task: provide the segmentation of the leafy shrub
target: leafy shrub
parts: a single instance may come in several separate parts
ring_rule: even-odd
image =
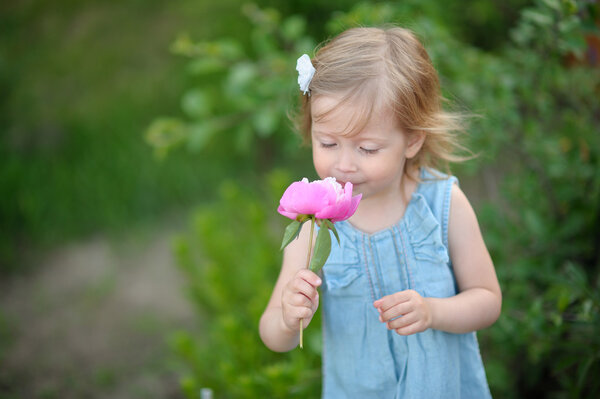
[[[218,398],[261,397],[283,398],[304,397],[318,397],[320,388],[320,328],[318,319],[307,332],[308,343],[303,350],[295,350],[288,354],[278,354],[270,351],[262,343],[258,335],[258,321],[267,303],[281,266],[280,244],[283,220],[275,212],[279,198],[290,180],[289,174],[279,171],[270,173],[263,187],[245,188],[231,181],[223,183],[220,188],[220,201],[201,208],[193,215],[191,231],[177,240],[175,250],[179,264],[189,283],[191,299],[198,308],[201,326],[199,336],[183,331],[174,334],[171,340],[173,348],[186,365],[188,371],[182,379],[182,387],[189,398],[197,398],[201,388],[210,387]]]
[[[599,31],[590,24],[599,7],[583,2],[539,1],[534,8],[524,10],[521,20],[512,33],[515,44],[502,55],[503,64],[496,69],[496,79],[487,84],[498,95],[501,114],[493,118],[494,124],[477,133],[498,144],[494,161],[506,163],[501,189],[502,197],[484,212],[482,221],[489,246],[496,263],[504,294],[504,314],[495,327],[481,335],[493,370],[490,379],[497,392],[509,396],[593,397],[600,393],[600,385],[594,376],[600,374],[600,303],[598,294],[600,263],[599,241],[600,233],[600,138],[595,128],[599,123],[600,72],[586,65],[584,33],[587,29]],[[572,56],[580,60],[580,65],[570,65],[565,61]]]
[[[173,52],[190,58],[189,70],[198,80],[199,86],[191,88],[183,95],[182,102],[186,118],[163,118],[155,120],[146,133],[147,140],[161,155],[183,144],[195,151],[205,150],[209,145],[211,149],[226,148],[223,159],[242,158],[249,165],[264,171],[280,161],[297,153],[298,141],[292,133],[288,115],[293,106],[289,101],[297,91],[295,80],[295,62],[297,55],[311,51],[316,42],[305,34],[306,21],[298,15],[284,18],[274,9],[261,9],[249,3],[242,9],[252,23],[249,48],[245,49],[240,42],[229,38],[212,41],[194,42],[188,35],[180,35],[172,45]]]

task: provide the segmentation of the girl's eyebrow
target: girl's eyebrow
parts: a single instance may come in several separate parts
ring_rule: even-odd
[[[313,129],[312,128],[312,133],[313,135],[328,136],[335,136],[335,134],[328,133]]]
[[[359,142],[366,141],[371,142],[377,144],[383,144],[387,142],[387,139],[376,134],[363,133],[359,133],[355,135],[348,136],[341,134],[343,136],[355,141],[361,141]],[[330,133],[324,132],[313,128],[312,131],[312,135],[324,137],[336,137],[340,134]]]
[[[379,143],[387,142],[388,141],[387,137],[383,137],[379,135],[375,134],[370,134],[367,133],[363,134],[359,134],[355,136],[356,139],[360,141],[369,141]]]

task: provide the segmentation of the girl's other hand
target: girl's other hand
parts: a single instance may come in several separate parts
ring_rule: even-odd
[[[413,290],[405,290],[381,298],[374,302],[373,304],[380,313],[379,320],[387,325],[387,329],[394,330],[400,335],[409,335],[424,331],[430,327],[432,323],[432,315],[431,310],[425,299],[420,294]]]
[[[293,331],[299,331],[300,327],[300,320],[303,319],[303,327],[306,328],[310,322],[319,305],[319,295],[317,289],[323,281],[313,272],[307,269],[300,269],[284,288],[282,294],[282,309],[283,321],[287,328]]]

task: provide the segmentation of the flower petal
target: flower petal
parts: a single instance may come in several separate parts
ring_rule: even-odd
[[[362,195],[352,197],[352,184],[348,181],[343,188],[333,177],[329,177],[322,180],[310,182],[305,178],[298,182],[292,183],[286,190],[281,198],[278,210],[279,213],[291,219],[295,219],[299,215],[313,215],[319,219],[329,219],[334,222],[344,220],[350,217],[356,210]]]
[[[285,210],[282,206],[279,206],[277,210],[280,214],[293,220],[295,220],[298,215],[298,213],[294,212],[290,212]]]
[[[280,207],[284,212],[311,215],[313,214],[327,205],[327,193],[325,189],[318,185],[313,184],[303,179],[302,181],[292,183],[284,193],[280,201]]]

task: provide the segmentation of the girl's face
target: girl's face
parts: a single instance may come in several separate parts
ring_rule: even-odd
[[[355,134],[347,134],[349,121],[352,121],[357,109],[349,104],[339,106],[322,120],[312,122],[312,145],[314,166],[321,179],[329,176],[334,177],[339,183],[352,182],[355,193],[362,193],[364,200],[386,196],[400,194],[401,185],[406,159],[416,155],[422,144],[421,135],[414,135],[411,139],[399,128],[390,114],[374,114],[362,130]],[[339,103],[337,98],[325,96],[311,98],[312,115],[319,115]]]

